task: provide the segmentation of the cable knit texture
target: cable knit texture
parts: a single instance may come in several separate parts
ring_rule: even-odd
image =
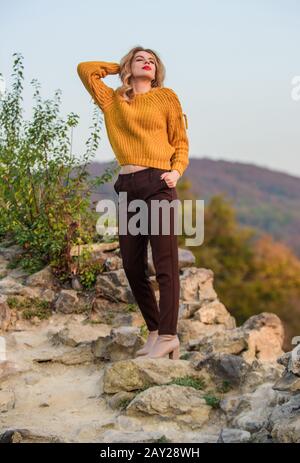
[[[148,92],[135,95],[134,101],[128,102],[115,90],[104,83],[102,79],[109,74],[117,74],[121,71],[119,64],[113,62],[89,61],[78,63],[77,68],[78,74],[86,89],[103,112],[108,137],[113,150],[120,165],[132,164],[171,170],[175,169],[182,175],[189,163],[188,157],[189,143],[186,131],[187,125],[187,117],[183,114],[181,104],[177,95],[171,88],[163,87],[154,87]]]

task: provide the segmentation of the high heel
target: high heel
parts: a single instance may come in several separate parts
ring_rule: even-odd
[[[176,347],[173,351],[169,352],[169,358],[174,360],[178,360],[179,358],[179,347],[180,346]]]
[[[142,358],[162,358],[168,355],[169,359],[178,360],[180,352],[179,349],[180,343],[177,335],[159,335],[150,350],[148,354],[147,354]]]
[[[136,352],[136,357],[144,356],[149,353],[149,352],[151,348],[155,342],[157,338],[158,334],[158,330],[154,330],[156,331],[149,331],[148,339],[147,340],[143,347],[137,351]]]

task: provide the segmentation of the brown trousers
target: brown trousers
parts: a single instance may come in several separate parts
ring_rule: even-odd
[[[134,297],[140,309],[149,331],[158,330],[158,334],[177,334],[177,328],[180,286],[179,282],[178,245],[177,234],[174,228],[174,222],[176,218],[175,207],[169,205],[169,211],[167,215],[160,209],[157,223],[159,228],[154,235],[151,231],[151,201],[156,200],[166,200],[170,202],[178,198],[176,188],[170,188],[164,179],[160,179],[160,175],[167,170],[150,167],[133,173],[119,174],[114,186],[115,191],[119,195],[118,212],[120,207],[120,192],[127,192],[127,198],[125,202],[127,217],[125,221],[127,226],[131,217],[139,213],[139,207],[133,212],[128,210],[128,202],[137,199],[143,199],[147,205],[148,223],[147,234],[140,233],[132,235],[126,227],[126,234],[119,234],[120,251],[124,270]],[[156,300],[154,290],[148,274],[148,256],[147,249],[149,238],[152,251],[152,255],[159,291],[159,308]],[[163,232],[162,219],[163,215],[168,216],[167,220],[169,224],[169,233]],[[120,225],[118,219],[118,231]]]

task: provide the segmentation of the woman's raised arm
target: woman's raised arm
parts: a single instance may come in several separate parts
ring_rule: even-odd
[[[118,74],[120,70],[119,64],[114,62],[94,61],[88,61],[86,62],[80,62],[77,66],[77,72],[79,76],[85,87],[90,94],[94,100],[97,105],[103,110],[111,103],[114,92],[114,89],[105,84],[102,79],[109,74]]]

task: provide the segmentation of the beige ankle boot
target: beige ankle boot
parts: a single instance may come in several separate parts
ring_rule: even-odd
[[[179,359],[180,352],[179,348],[180,344],[179,339],[177,334],[173,335],[166,334],[164,335],[159,335],[149,351],[150,352],[143,357],[148,358],[161,358],[167,355],[171,359]]]
[[[156,340],[158,335],[158,330],[154,330],[156,331],[149,331],[149,334],[146,342],[143,347],[136,352],[136,357],[147,355],[150,350],[150,349]]]

